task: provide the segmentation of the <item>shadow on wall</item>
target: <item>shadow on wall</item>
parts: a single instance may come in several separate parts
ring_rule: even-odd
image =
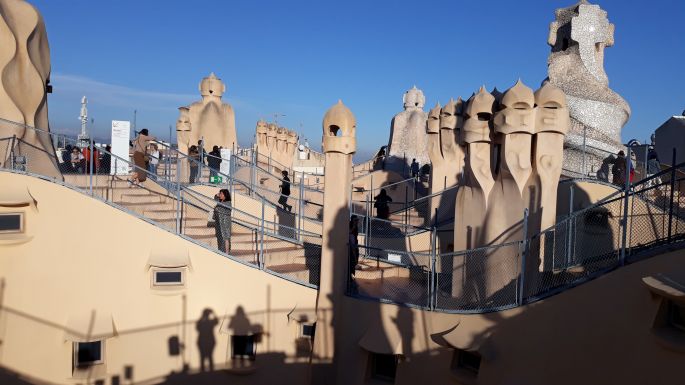
[[[250,316],[265,317],[285,317],[293,309],[277,309],[261,312],[247,313],[242,306],[238,306],[232,315],[220,317],[209,307],[205,308],[197,319],[145,327],[133,330],[118,330],[115,339],[126,338],[133,344],[141,340],[152,341],[144,347],[154,353],[147,358],[153,360],[166,354],[170,357],[185,357],[185,349],[193,350],[197,347],[197,352],[189,355],[198,358],[195,364],[189,365],[185,359],[179,362],[178,370],[171,371],[168,375],[152,378],[134,378],[135,364],[129,364],[120,368],[108,366],[106,376],[92,376],[87,383],[115,385],[141,382],[173,384],[213,384],[229,382],[233,384],[250,384],[254,383],[285,384],[292,383],[293,378],[305,378],[308,371],[308,361],[293,362],[289,359],[297,356],[279,352],[258,353],[258,349],[265,331],[261,325],[250,321]],[[226,369],[235,368],[247,363],[244,357],[231,357],[236,344],[228,337],[226,362],[214,362],[213,356],[220,340],[218,333],[222,320],[226,320],[223,332],[232,336],[252,336],[259,366],[269,370],[258,370],[249,376],[229,373]],[[12,323],[20,322],[31,327],[55,330],[60,336],[69,332],[66,328],[51,321],[30,315],[11,308],[0,306],[0,342],[4,341],[9,332],[1,325],[10,317],[16,318]],[[35,377],[30,373],[19,373],[4,365],[0,354],[0,385],[47,384],[44,380]],[[187,325],[189,329],[195,328],[197,336],[186,345],[184,341],[186,336],[173,335],[153,340],[149,340],[148,333],[155,335],[164,334],[165,330],[185,329]],[[2,298],[4,279],[0,276],[0,305]],[[160,363],[164,368],[168,367],[167,363]]]
[[[198,335],[197,344],[200,356],[200,369],[202,372],[206,371],[205,363],[207,363],[209,372],[214,370],[213,353],[216,346],[216,340],[214,330],[219,322],[213,310],[209,308],[205,308],[200,319],[196,323],[196,328]]]

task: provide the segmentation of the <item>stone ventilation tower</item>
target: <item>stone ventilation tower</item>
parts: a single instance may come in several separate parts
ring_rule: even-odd
[[[199,139],[204,139],[204,147],[208,152],[215,145],[231,149],[237,146],[237,137],[235,123],[235,114],[231,105],[221,100],[227,89],[225,83],[213,73],[200,81],[198,88],[200,92],[202,99],[186,107],[179,108],[179,117],[178,122],[182,122],[180,129],[177,122],[177,131],[185,131],[180,134],[185,143],[179,142],[179,149],[198,144]]]
[[[391,125],[391,134],[388,146],[389,167],[401,170],[404,168],[403,162],[408,165],[415,157],[420,164],[425,164],[430,162],[427,152],[427,139],[425,134],[426,122],[428,115],[423,109],[425,105],[425,97],[422,91],[415,86],[403,94],[403,106],[404,110],[393,117]]]
[[[23,157],[33,172],[61,179],[62,177],[51,138],[49,134],[47,93],[51,92],[50,79],[51,60],[47,34],[42,15],[30,4],[24,1],[0,1],[0,75],[0,118],[14,123],[0,122],[0,137],[14,138],[15,145],[11,150],[6,144],[0,148],[0,166],[10,162],[12,157]],[[36,128],[43,131],[31,129]]]
[[[604,49],[614,44],[614,25],[608,21],[607,12],[584,0],[570,7],[556,10],[556,20],[551,23],[548,43],[552,48],[549,60],[548,74],[550,82],[563,90],[567,97],[572,123],[571,129],[565,140],[565,155],[564,168],[575,173],[587,173],[595,171],[607,156],[622,149],[621,130],[630,117],[630,107],[622,97],[610,89],[607,75],[604,69]],[[584,134],[585,136],[585,149],[588,155],[583,163]]]
[[[356,122],[354,114],[340,101],[327,111],[323,119],[323,149],[325,156],[324,192],[320,278],[320,283],[317,301],[317,329],[314,344],[314,355],[320,364],[330,364],[337,354],[340,329],[335,323],[340,316],[334,309],[339,308],[344,296],[348,266],[348,238],[350,214],[349,201],[351,191],[352,169],[352,158],[356,150]],[[330,380],[317,381],[316,383],[330,383],[332,372],[323,375]]]

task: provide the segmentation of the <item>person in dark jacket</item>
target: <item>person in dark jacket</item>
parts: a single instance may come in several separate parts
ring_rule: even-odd
[[[210,182],[212,181],[212,177],[218,177],[218,171],[220,167],[222,161],[219,146],[214,145],[212,150],[207,157],[207,163],[210,170]]]
[[[280,186],[280,190],[281,196],[279,199],[278,203],[283,206],[284,210],[292,211],[292,205],[287,204],[288,198],[290,195],[290,180],[288,176],[288,172],[284,170],[282,173],[283,178]]]
[[[110,174],[111,170],[111,147],[112,146],[108,145],[105,147],[105,151],[102,155],[102,157],[99,168],[99,173],[104,174]]]
[[[625,154],[622,150],[619,151],[612,167],[612,181],[616,186],[622,187],[625,185],[626,177],[626,159]]]

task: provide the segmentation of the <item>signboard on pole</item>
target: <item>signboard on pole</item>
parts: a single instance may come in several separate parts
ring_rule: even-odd
[[[111,139],[111,155],[112,153],[110,175],[128,175],[130,171],[129,164],[129,150],[130,130],[131,126],[129,121],[112,121]]]
[[[220,151],[220,155],[222,159],[219,171],[224,175],[230,176],[231,169],[230,164],[231,164],[231,160],[232,150],[230,149],[222,148]]]

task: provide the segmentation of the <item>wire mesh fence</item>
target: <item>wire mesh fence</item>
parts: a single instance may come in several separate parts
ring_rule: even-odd
[[[434,234],[429,252],[418,253],[386,243],[361,248],[360,265],[376,264],[375,270],[357,269],[349,284],[349,295],[368,297],[444,312],[463,313],[477,313],[495,311],[530,303],[591,279],[631,262],[639,260],[642,251],[659,245],[685,241],[685,212],[681,196],[685,185],[685,163],[650,177],[587,208],[573,212],[550,228],[515,242],[447,253],[438,253]],[[389,233],[401,238],[402,230],[392,229]]]
[[[178,234],[204,247],[238,261],[273,273],[295,282],[314,287],[319,283],[319,263],[321,252],[321,235],[305,229],[295,214],[270,216],[273,210],[264,199],[257,203],[257,207],[231,206],[217,202],[214,198],[193,190],[182,184],[178,166],[184,159],[182,154],[176,154],[172,151],[160,151],[160,160],[168,164],[162,168],[140,167],[130,157],[124,158],[91,141],[84,147],[81,141],[18,124],[18,127],[47,138],[43,147],[17,136],[0,138],[0,148],[4,151],[0,168],[52,180],[89,195],[167,230]],[[283,265],[300,263],[307,267],[307,273],[283,271]],[[53,148],[51,143],[60,143],[63,147]],[[241,204],[255,200],[237,200]],[[265,263],[265,256],[269,256],[269,264]],[[168,167],[175,162],[177,167]],[[230,185],[221,185],[226,190]]]
[[[306,282],[314,286],[318,286],[319,282],[321,247],[321,239],[316,237],[306,236],[302,243],[294,243],[270,234],[265,234],[263,241],[264,268],[269,271],[280,275],[289,277],[290,279],[302,282]]]
[[[518,300],[521,263],[522,242],[510,243],[438,255],[436,260],[434,309],[449,311],[457,309],[464,312],[491,311],[514,306]]]
[[[628,183],[624,191],[587,208],[573,213],[550,228],[514,243],[441,254],[437,252],[435,229],[366,216],[360,223],[362,242],[359,265],[349,286],[351,295],[358,295],[445,312],[485,312],[528,303],[590,279],[639,258],[643,250],[659,245],[683,241],[685,234],[685,203],[681,196],[685,189],[685,164],[679,164],[634,184]],[[88,143],[16,124],[17,131],[35,131],[32,139],[23,134],[0,138],[2,168],[13,172],[30,174],[61,183],[126,211],[228,257],[309,286],[318,286],[322,236],[302,224],[315,218],[315,214],[307,213],[302,198],[293,211],[277,207],[271,202],[280,198],[273,190],[258,192],[254,184],[248,186],[257,197],[272,194],[268,199],[246,200],[234,195],[230,212],[210,196],[184,186],[179,170],[184,158],[170,150],[162,153],[160,160],[168,165],[161,171],[138,165],[128,157],[121,157],[92,142]],[[62,147],[54,148],[53,143],[61,143]],[[234,188],[230,183],[221,187]]]
[[[431,254],[410,252],[394,250],[390,251],[377,248],[360,246],[358,263],[353,270],[354,278],[350,287],[354,294],[367,297],[380,298],[387,301],[423,307],[430,307],[430,290],[426,290],[430,285],[431,273]]]

